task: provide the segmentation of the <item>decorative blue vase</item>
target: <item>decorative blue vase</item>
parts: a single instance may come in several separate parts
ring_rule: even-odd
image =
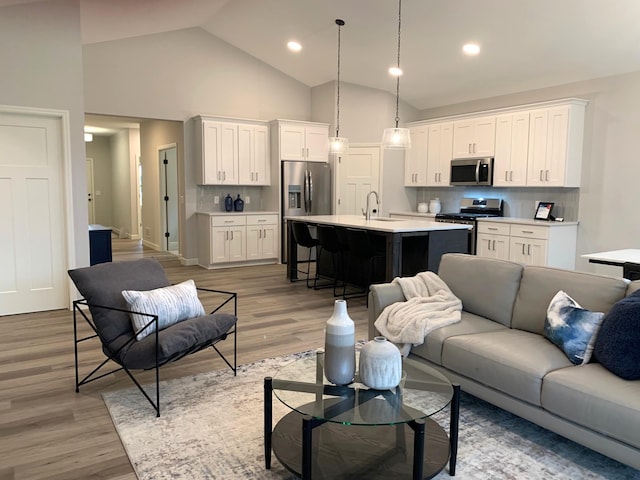
[[[238,194],[237,197],[234,202],[234,211],[238,211],[239,212],[243,211],[244,207],[244,201],[240,198],[240,194]]]
[[[233,210],[233,200],[229,193],[227,195],[224,200],[225,211],[230,212]]]

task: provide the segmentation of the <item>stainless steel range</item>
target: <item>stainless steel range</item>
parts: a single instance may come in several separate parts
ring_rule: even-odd
[[[462,198],[460,204],[460,211],[451,213],[438,213],[435,218],[437,222],[455,223],[472,225],[473,227],[469,232],[469,251],[472,255],[476,253],[476,244],[477,218],[503,216],[503,203],[502,199],[492,198]]]

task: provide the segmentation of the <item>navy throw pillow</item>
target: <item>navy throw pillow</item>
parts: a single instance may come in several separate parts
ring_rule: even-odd
[[[616,375],[626,380],[640,380],[640,290],[616,302],[605,316],[597,336],[594,349],[594,358],[607,369]]]

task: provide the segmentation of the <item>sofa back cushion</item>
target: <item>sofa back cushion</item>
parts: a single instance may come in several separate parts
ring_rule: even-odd
[[[443,255],[439,266],[438,275],[449,287],[456,296],[462,301],[463,309],[468,312],[485,317],[509,327],[511,323],[512,312],[524,267],[517,263],[480,257],[464,254],[453,253]]]
[[[551,300],[560,290],[564,291],[585,309],[594,312],[606,312],[619,300],[625,296],[627,288],[627,284],[623,279],[587,273],[546,267],[527,266],[524,271],[513,311],[513,319],[511,327],[539,334],[543,334],[546,315]]]

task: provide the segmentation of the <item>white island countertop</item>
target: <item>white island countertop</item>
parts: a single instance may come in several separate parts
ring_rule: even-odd
[[[286,220],[299,221],[307,223],[312,223],[337,226],[348,228],[358,228],[383,232],[392,233],[423,232],[451,230],[469,230],[472,226],[463,224],[456,224],[424,220],[381,217],[372,217],[369,221],[359,215],[316,215],[314,216],[297,216],[285,217]]]

